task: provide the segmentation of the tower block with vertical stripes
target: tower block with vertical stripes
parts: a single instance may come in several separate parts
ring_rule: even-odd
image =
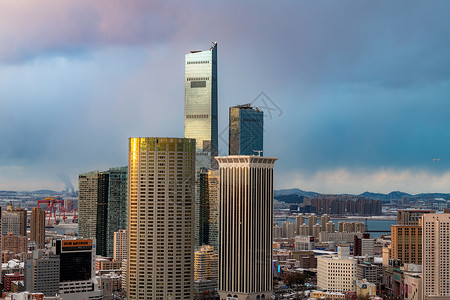
[[[219,163],[220,181],[220,196],[219,273],[219,295],[221,300],[234,299],[262,300],[271,298],[273,286],[272,281],[272,237],[273,215],[273,167],[277,158],[254,156],[228,156],[224,157],[216,157]]]

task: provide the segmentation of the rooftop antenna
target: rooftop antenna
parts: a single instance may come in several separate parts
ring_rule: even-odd
[[[263,150],[253,150],[253,152],[257,153],[257,156],[261,156],[261,152],[262,154]]]

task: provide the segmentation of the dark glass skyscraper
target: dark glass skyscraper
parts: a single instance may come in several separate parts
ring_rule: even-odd
[[[263,155],[263,125],[264,113],[259,108],[251,107],[251,104],[247,104],[243,105],[239,105],[234,107],[230,107],[229,116],[229,155],[257,155],[255,154]]]

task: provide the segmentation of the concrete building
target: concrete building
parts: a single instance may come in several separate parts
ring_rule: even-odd
[[[423,288],[423,299],[435,299],[432,297],[450,297],[450,257],[449,253],[450,249],[450,213],[438,214],[433,214],[423,214],[422,218],[423,234],[422,242],[423,248],[422,260],[423,272],[422,284]]]
[[[32,208],[30,224],[30,241],[34,241],[36,244],[37,249],[44,249],[45,247],[45,211],[41,210],[39,207],[36,207]]]
[[[419,225],[419,222],[422,216],[425,214],[435,213],[435,210],[415,209],[403,209],[397,211],[397,225],[408,225],[415,226]]]
[[[235,106],[229,108],[229,155],[254,155],[259,153],[261,157],[263,154],[263,149],[264,115],[263,111],[256,107],[252,107],[250,103],[248,104]]]
[[[321,231],[328,231],[327,229],[327,225],[329,221],[330,223],[330,218],[328,214],[323,214],[321,217]]]
[[[195,172],[195,140],[180,138],[129,138],[129,165],[128,238],[127,285],[128,299],[191,299],[193,295],[194,271],[194,239],[193,232]]]
[[[326,224],[326,231],[329,233],[334,233],[336,231],[336,227],[334,222],[330,221]]]
[[[296,217],[296,235],[302,235],[301,230],[301,224],[302,226],[305,222],[305,216],[302,214],[298,214]]]
[[[97,271],[115,271],[120,272],[120,271],[122,267],[122,261],[116,261],[111,258],[107,257],[96,256],[95,265],[96,272]],[[105,272],[100,272],[103,273]]]
[[[10,232],[6,235],[2,235],[2,251],[8,251],[14,253],[24,253],[28,252],[28,239],[26,236],[22,236],[14,235]]]
[[[365,279],[361,279],[363,280],[356,280],[355,282],[356,296],[362,298],[368,298],[374,296],[376,296],[376,285],[373,283],[369,282]]]
[[[418,225],[391,225],[391,259],[398,260],[404,263],[422,264],[422,226]]]
[[[60,268],[60,258],[55,255],[46,255],[40,250],[34,250],[31,259],[26,259],[25,264],[26,266],[24,274],[24,285],[27,291],[32,292],[38,292],[42,293],[46,296],[56,296],[59,292]]]
[[[274,239],[278,239],[283,238],[283,234],[282,227],[277,224],[279,223],[274,223],[273,228],[273,237]]]
[[[212,170],[202,169],[200,173],[200,204],[199,208],[200,210],[197,215],[199,216],[199,245],[210,245],[214,247],[214,249],[218,250],[218,238],[219,216],[219,193],[218,189],[219,185],[219,175],[218,170]]]
[[[282,237],[285,238],[289,239],[293,239],[295,235],[295,224],[291,222],[285,221],[282,224]]]
[[[83,299],[98,300],[103,299],[103,291],[99,289],[98,282],[95,275],[95,240],[87,239],[59,240],[52,240],[52,245],[51,252],[59,256],[60,262],[59,293],[62,299],[67,300],[76,300]]]
[[[16,213],[6,211],[2,213],[2,235],[8,235],[6,234],[11,233],[14,235],[19,236],[21,233],[21,222],[22,220],[20,215]]]
[[[353,282],[356,278],[356,270],[357,260],[349,256],[350,251],[348,247],[338,247],[338,255],[325,255],[317,257],[317,286],[330,292],[345,292],[353,289]]]
[[[314,242],[315,240],[313,236],[296,236],[295,239],[295,251],[301,251],[310,250],[314,250]]]
[[[19,216],[19,231],[17,235],[23,236],[27,236],[27,210],[19,207],[15,207],[11,204],[7,206],[7,212],[10,213],[15,214]]]
[[[305,236],[309,236],[309,229],[307,224],[303,223],[300,227],[300,235]]]
[[[213,246],[205,245],[197,250],[194,255],[195,260],[194,271],[195,288],[196,292],[216,291],[218,287],[218,255]]]
[[[357,280],[361,280],[365,279],[369,282],[376,284],[378,283],[378,271],[379,271],[378,267],[370,262],[363,262],[365,263],[358,264],[356,267],[356,278]]]
[[[113,259],[117,261],[122,261],[127,258],[128,243],[128,239],[127,230],[119,230],[118,232],[114,232],[114,240],[113,245],[114,243],[113,252]]]
[[[314,236],[314,225],[317,224],[317,218],[316,214],[313,213],[309,215],[308,220],[308,229],[309,231],[308,235],[313,236]]]
[[[374,257],[374,252],[375,240],[370,238],[365,238],[361,239],[361,255],[364,256]]]
[[[273,168],[276,158],[253,156],[229,156],[225,157],[217,157],[220,167],[220,227],[219,270],[219,293],[220,299],[247,299],[251,300],[262,299],[270,299],[273,287],[272,276],[272,250],[273,202]]]

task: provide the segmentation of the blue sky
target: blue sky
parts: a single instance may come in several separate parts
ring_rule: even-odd
[[[265,106],[277,109],[265,119],[265,155],[280,157],[276,167],[276,188],[298,188],[327,193],[389,192],[395,190],[410,192],[450,192],[450,67],[450,1],[326,1],[236,2],[191,1],[187,3],[172,2],[132,1],[125,5],[123,1],[26,1],[0,2],[0,190],[64,189],[64,185],[57,174],[67,174],[76,187],[78,173],[127,164],[127,139],[131,136],[183,136],[184,54],[191,50],[207,50],[213,40],[218,42],[219,94],[219,133],[226,129],[229,106],[255,101],[255,105],[265,105],[257,97],[263,91],[270,99]],[[221,154],[226,154],[227,145],[221,140]]]

